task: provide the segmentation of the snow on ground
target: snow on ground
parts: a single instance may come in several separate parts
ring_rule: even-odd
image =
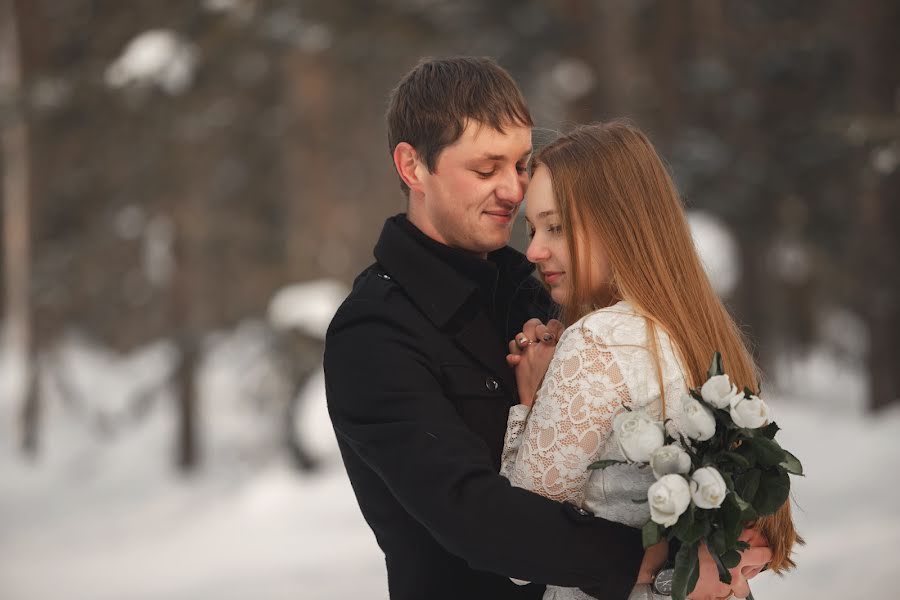
[[[321,474],[301,476],[273,451],[264,460],[255,455],[232,468],[219,456],[206,456],[216,466],[186,480],[171,472],[174,417],[170,400],[158,403],[145,419],[121,435],[100,441],[52,401],[45,414],[44,453],[33,465],[22,460],[5,440],[0,451],[0,597],[4,600],[87,600],[304,599],[387,598],[383,560],[359,512],[339,460],[324,405],[321,376],[306,388],[300,430],[326,464]],[[892,597],[894,560],[900,541],[900,485],[894,476],[900,463],[900,409],[869,418],[857,410],[835,410],[835,400],[802,398],[789,402],[776,397],[770,400],[782,429],[778,439],[803,460],[808,477],[794,480],[798,527],[809,543],[797,554],[798,570],[783,579],[763,573],[752,586],[758,600]],[[227,398],[230,378],[245,376],[235,365],[247,360],[240,348],[252,345],[254,327],[246,326],[218,340],[205,367],[204,409],[217,415],[203,427],[232,431],[243,418],[252,434],[238,437],[230,457],[242,456],[242,447],[259,443],[273,428],[253,423],[253,411],[242,412],[237,398]],[[119,360],[73,342],[74,364],[80,365],[78,381],[91,382],[98,403],[111,407],[110,391],[121,390],[125,381],[166,367],[166,346],[155,346]],[[824,377],[822,358],[792,367],[795,378]],[[230,437],[212,432],[208,452],[224,452]],[[836,390],[859,391],[858,385],[835,385]],[[9,421],[11,412],[3,411],[0,420]]]

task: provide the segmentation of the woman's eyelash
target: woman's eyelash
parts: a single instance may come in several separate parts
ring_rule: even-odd
[[[552,225],[547,227],[547,231],[550,233],[559,234],[562,232],[562,225]],[[527,232],[529,239],[533,239],[537,229],[529,228]]]

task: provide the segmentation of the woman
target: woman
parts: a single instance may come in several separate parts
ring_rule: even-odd
[[[535,263],[554,300],[562,306],[562,320],[568,327],[553,347],[560,325],[530,322],[510,345],[509,363],[515,367],[521,404],[511,408],[502,471],[514,485],[581,506],[600,517],[639,527],[649,519],[648,505],[632,502],[645,497],[654,475],[629,464],[591,472],[586,466],[599,459],[623,459],[612,436],[614,417],[627,409],[646,412],[658,420],[672,419],[667,426],[677,431],[681,400],[689,387],[700,387],[713,352],[719,350],[734,384],[755,389],[759,375],[740,332],[712,288],[697,256],[679,197],[665,168],[648,139],[636,128],[622,121],[580,127],[542,150],[533,160],[533,177],[528,190],[526,212],[531,239],[526,256]],[[692,598],[747,596],[746,579],[767,565],[777,573],[792,567],[791,548],[798,539],[787,502],[775,515],[761,519],[745,536],[755,548],[744,553],[744,562],[733,570],[733,586],[724,586],[709,568],[711,561],[702,551],[703,574]],[[586,598],[576,589],[549,587],[544,599]],[[634,595],[648,594],[647,577],[642,576]]]

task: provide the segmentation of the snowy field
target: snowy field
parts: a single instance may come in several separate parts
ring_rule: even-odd
[[[248,328],[217,340],[202,373],[204,470],[187,480],[173,474],[171,464],[174,418],[170,400],[156,404],[146,418],[111,439],[100,439],[72,418],[58,401],[51,401],[44,416],[43,451],[36,463],[26,463],[14,452],[11,435],[14,411],[8,402],[0,402],[0,600],[86,600],[307,599],[387,598],[382,557],[356,506],[340,462],[326,414],[320,376],[306,389],[302,430],[326,465],[321,474],[302,476],[290,467],[272,443],[276,427],[235,396],[240,370],[235,368],[253,330]],[[860,408],[860,378],[820,354],[779,375],[786,380],[816,376],[817,386],[791,401],[775,396],[770,403],[782,428],[778,439],[802,459],[809,477],[795,481],[798,526],[809,544],[798,553],[799,570],[783,579],[763,573],[753,586],[757,600],[896,598],[892,576],[900,543],[900,484],[895,476],[900,465],[900,410],[866,418]],[[163,344],[123,357],[112,356],[75,339],[65,350],[81,388],[91,390],[90,400],[110,408],[127,388],[157,375],[171,357]]]

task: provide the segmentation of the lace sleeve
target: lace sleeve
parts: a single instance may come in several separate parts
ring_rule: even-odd
[[[508,418],[503,450],[501,458],[501,469],[500,474],[505,477],[509,478],[509,474],[515,463],[516,456],[521,445],[530,410],[530,407],[522,404],[518,404],[510,407]]]
[[[562,336],[543,383],[521,435],[507,435],[508,440],[520,445],[513,454],[512,448],[503,448],[510,451],[504,473],[514,485],[558,501],[569,501],[580,506],[584,498],[585,485],[590,474],[586,469],[597,457],[611,434],[613,418],[629,400],[630,396],[623,374],[612,353],[593,329],[580,323],[567,330]]]

